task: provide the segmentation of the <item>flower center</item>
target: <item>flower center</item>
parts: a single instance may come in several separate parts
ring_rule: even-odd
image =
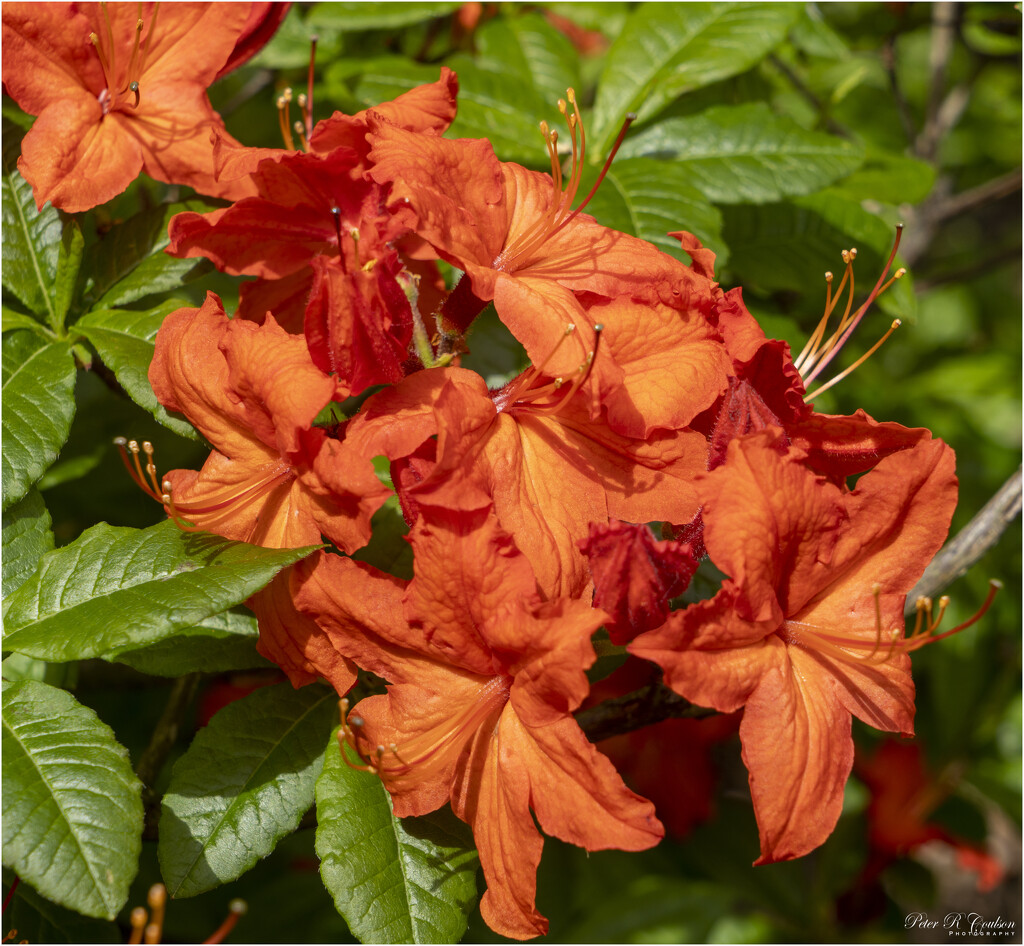
[[[513,680],[509,675],[499,675],[488,679],[482,684],[475,698],[456,715],[445,718],[436,725],[414,736],[402,744],[374,745],[365,730],[366,724],[362,717],[349,711],[349,699],[341,698],[341,728],[339,734],[343,758],[351,767],[377,774],[389,788],[401,788],[401,780],[412,775],[417,783],[435,777],[458,755],[473,736],[492,717],[496,717],[508,701]],[[351,763],[343,749],[347,742],[362,764]]]
[[[837,630],[794,620],[786,620],[776,633],[789,645],[799,646],[839,660],[847,664],[876,665],[887,663],[896,652],[909,653],[953,635],[975,624],[985,615],[1002,584],[993,578],[986,600],[972,617],[955,627],[937,634],[950,600],[948,596],[942,596],[936,604],[930,597],[919,597],[915,604],[916,617],[913,631],[905,636],[902,626],[883,630],[880,598],[882,586],[875,584],[872,588],[875,606],[875,631],[873,639],[858,637]]]
[[[490,393],[498,413],[505,411],[511,413],[528,409],[533,414],[554,414],[563,408],[588,379],[598,352],[603,325],[599,323],[593,326],[595,337],[594,347],[578,367],[570,380],[560,376],[552,379],[545,374],[545,366],[550,362],[565,340],[575,333],[576,325],[570,324],[545,360],[538,366],[531,365],[528,369],[498,390]]]
[[[127,441],[123,436],[114,440],[130,476],[143,492],[163,505],[172,521],[183,531],[196,531],[203,528],[191,521],[189,517],[204,516],[222,512],[243,503],[249,503],[267,494],[284,480],[296,476],[290,466],[282,461],[269,463],[254,470],[249,477],[218,493],[204,496],[201,501],[177,501],[172,494],[172,483],[166,479],[159,481],[154,461],[154,450],[151,442],[145,441],[140,446],[136,440]],[[144,471],[140,461],[140,452],[147,457]]]
[[[159,3],[155,5],[146,38],[143,43],[144,22],[140,14],[136,22],[135,34],[129,59],[125,65],[117,57],[117,47],[106,3],[100,3],[105,27],[103,37],[94,32],[90,34],[90,40],[96,50],[104,75],[106,85],[98,97],[104,116],[114,111],[138,108],[141,100],[140,81],[145,69],[146,59],[151,46],[159,9]],[[141,3],[138,9],[141,15]]]
[[[558,154],[558,132],[549,128],[546,120],[539,123],[549,155],[554,186],[553,199],[546,213],[538,218],[523,232],[503,248],[492,264],[495,271],[512,272],[528,264],[547,240],[554,236],[572,221],[589,203],[606,175],[635,115],[628,114],[593,186],[579,205],[572,209],[582,178],[586,144],[584,126],[576,102],[574,90],[569,87],[566,99],[558,100],[558,107],[568,126],[571,140],[571,164],[568,178],[564,178]]]
[[[841,251],[846,270],[834,295],[832,290],[833,274],[826,271],[827,296],[823,317],[794,363],[806,386],[815,380],[844,346],[876,298],[906,274],[906,269],[901,267],[886,281],[887,276],[892,265],[901,239],[903,225],[899,223],[894,244],[887,262],[869,297],[857,310],[853,312],[854,284],[853,264],[857,255],[856,248]],[[821,393],[837,384],[867,360],[891,335],[901,324],[901,320],[895,319],[885,334],[855,363],[804,397],[804,402],[810,402]],[[847,302],[838,326],[830,336],[825,336],[829,320],[837,307],[848,283]]]

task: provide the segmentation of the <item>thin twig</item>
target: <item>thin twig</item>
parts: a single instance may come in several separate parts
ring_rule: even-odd
[[[152,793],[152,787],[162,768],[170,751],[177,739],[184,716],[194,696],[201,677],[200,673],[190,673],[175,680],[163,712],[136,767],[136,773],[144,785],[146,793]]]
[[[977,186],[945,198],[929,210],[929,217],[934,222],[939,222],[968,212],[988,203],[1002,199],[1020,190],[1022,186],[1022,169],[1018,168],[1005,174]]]
[[[803,81],[791,67],[775,54],[770,54],[768,60],[812,106],[819,116],[819,121],[823,121],[827,130],[837,135],[848,139],[852,138],[851,131],[827,115],[827,111],[824,103]]]
[[[899,85],[895,59],[895,35],[891,34],[885,38],[881,51],[882,60],[889,79],[890,86],[904,132],[909,144],[913,144],[918,135],[909,105]]]
[[[1021,510],[1022,475],[1020,467],[971,521],[951,540],[938,553],[908,596],[906,614],[914,614],[916,600],[920,597],[934,597],[969,570],[982,556],[996,545],[1002,535]]]
[[[958,4],[951,2],[936,2],[932,8],[932,26],[929,58],[930,78],[929,95],[924,126],[915,144],[915,153],[920,157],[927,159],[934,157],[939,143],[951,126],[945,124],[949,119],[949,115],[941,117],[947,69],[955,41]]]
[[[715,710],[695,706],[676,694],[661,682],[654,682],[632,693],[609,700],[580,712],[576,716],[576,720],[591,741],[596,742],[671,718],[700,718],[717,714]]]

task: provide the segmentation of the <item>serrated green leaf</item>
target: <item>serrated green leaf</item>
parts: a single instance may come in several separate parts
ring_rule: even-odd
[[[175,290],[185,282],[210,270],[210,264],[203,260],[174,258],[162,252],[169,242],[168,227],[171,218],[178,213],[188,211],[203,213],[213,209],[216,205],[197,199],[147,209],[109,230],[100,242],[91,248],[87,267],[93,280],[88,293],[95,309],[114,309],[152,294]]]
[[[2,217],[3,224],[2,285],[19,298],[29,310],[40,315],[52,326],[56,324],[54,293],[63,226],[58,212],[48,202],[41,211],[37,210],[31,187],[22,177],[17,168],[22,132],[5,117],[3,124],[3,146]]]
[[[4,304],[2,308],[2,329],[4,333],[18,329],[29,329],[47,337],[45,327],[37,320],[31,316],[14,310]]]
[[[478,860],[468,829],[447,808],[419,818],[395,819],[388,794],[377,776],[350,768],[344,761],[333,737],[326,752],[323,770],[316,784],[317,821],[316,850],[321,862],[321,877],[353,934],[365,943],[451,943],[460,941],[466,927],[466,918],[476,901],[475,876]]]
[[[620,151],[623,158],[642,155],[671,160],[674,167],[683,168],[692,185],[715,203],[765,203],[787,196],[809,194],[854,171],[863,161],[863,148],[835,136],[803,129],[789,118],[775,115],[765,102],[744,105],[717,107],[691,117],[664,120],[626,140]]]
[[[118,381],[136,403],[152,414],[161,424],[179,434],[193,440],[202,440],[193,426],[183,418],[170,413],[158,402],[148,378],[148,372],[155,348],[155,337],[167,314],[189,304],[185,300],[169,299],[146,311],[119,309],[94,309],[76,323],[75,327],[96,349],[105,364],[112,369]]]
[[[2,593],[4,600],[25,581],[35,570],[42,555],[54,548],[54,540],[50,515],[42,498],[37,490],[31,488],[22,500],[3,513],[2,526]]]
[[[137,871],[143,821],[140,783],[131,768],[126,750],[116,742],[112,732],[92,710],[78,704],[69,693],[32,680],[3,685],[3,862],[48,899],[88,916],[113,919],[127,899],[129,886]]]
[[[783,38],[801,9],[797,4],[721,3],[697,3],[675,4],[647,3],[633,13],[609,51],[595,99],[591,152],[597,160],[602,160],[628,112],[635,112],[641,121],[650,118],[679,95],[743,72],[765,57]]]
[[[68,436],[75,409],[74,391],[76,371],[70,345],[65,342],[48,342],[34,332],[21,330],[5,335],[2,342],[3,454],[1,462],[3,509],[20,499],[54,461]]]
[[[295,690],[288,683],[260,689],[219,711],[174,766],[169,787],[163,798],[158,854],[163,878],[171,897],[190,897],[237,878],[270,853],[280,839],[296,829],[302,816],[313,804],[315,783],[323,764],[323,747],[337,713],[337,693],[319,685]]]
[[[370,4],[362,2],[333,2],[317,4],[307,18],[307,25],[311,27],[323,25],[333,27],[348,32],[376,29],[394,29],[434,19],[455,11],[461,4],[453,2],[432,2],[392,2],[384,4]]]
[[[101,523],[89,529],[71,544],[44,555],[35,574],[6,601],[4,648],[46,660],[61,661],[82,659],[144,646],[172,636],[240,603],[269,583],[278,572],[309,554],[313,549],[267,549],[203,533],[182,533],[169,520],[144,530],[114,527]]]
[[[255,646],[259,636],[256,618],[250,613],[228,611],[204,620],[194,627],[178,632],[175,636],[143,647],[101,655],[106,660],[121,663],[150,675],[175,677],[194,672],[214,673],[262,667],[273,667],[271,663],[259,654]]]
[[[59,248],[56,278],[53,294],[55,327],[63,327],[68,312],[74,297],[76,285],[82,261],[84,246],[84,238],[78,221],[73,217],[69,217],[64,224]]]
[[[93,943],[119,944],[123,941],[118,927],[114,922],[85,917],[75,912],[59,906],[40,896],[26,883],[19,883],[4,915],[5,927],[16,930],[19,939],[31,943],[70,944]],[[3,889],[5,901],[11,886],[7,874],[13,881],[14,873],[5,870]]]
[[[721,235],[721,214],[691,184],[685,169],[674,164],[661,162],[653,158],[640,157],[621,161],[615,161],[586,210],[602,224],[647,240],[666,252],[688,263],[690,258],[681,250],[679,241],[666,236],[670,232],[685,230],[691,232],[717,253],[719,267],[727,258],[727,251]]]

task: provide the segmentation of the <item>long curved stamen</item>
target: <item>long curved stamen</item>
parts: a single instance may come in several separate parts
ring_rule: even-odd
[[[289,118],[289,108],[292,97],[292,92],[291,88],[285,88],[281,95],[277,98],[276,103],[278,114],[279,125],[286,150],[294,150],[294,143]]]
[[[580,365],[577,376],[572,382],[568,391],[552,404],[531,408],[532,413],[542,415],[556,413],[565,405],[586,382],[589,378],[599,349],[601,334],[603,330],[603,324],[594,324],[595,340],[594,349],[588,354],[584,363]],[[546,388],[536,389],[528,392],[530,402],[534,402],[543,396],[555,393],[564,382],[560,378]]]
[[[810,402],[823,392],[837,384],[854,371],[874,354],[902,324],[901,319],[896,319],[891,324],[890,328],[871,348],[854,363],[814,391],[806,394],[804,398],[805,403]]]

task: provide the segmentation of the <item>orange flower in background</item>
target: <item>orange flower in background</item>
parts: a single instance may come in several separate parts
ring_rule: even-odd
[[[339,649],[390,683],[387,694],[363,699],[346,718],[342,734],[368,769],[378,774],[391,794],[394,813],[400,817],[426,814],[450,801],[457,816],[471,825],[488,888],[480,903],[484,920],[498,933],[523,940],[546,932],[548,922],[535,910],[536,872],[544,843],[533,817],[545,832],[588,849],[642,850],[657,844],[663,833],[650,804],[627,789],[611,764],[587,740],[571,715],[588,691],[585,669],[596,659],[589,639],[605,616],[584,603],[563,598],[544,600],[538,593],[532,567],[487,507],[475,512],[421,516],[412,532],[415,576],[409,584],[348,559],[328,555],[321,559],[297,596],[297,607],[320,623]]]
[[[159,481],[152,473],[150,494],[164,502],[170,514],[186,527],[214,532],[232,539],[273,547],[296,547],[319,544],[322,533],[347,552],[361,547],[370,536],[370,518],[389,493],[374,475],[371,463],[311,424],[321,409],[337,394],[337,384],[313,365],[303,340],[286,334],[270,317],[262,327],[244,320],[228,321],[218,297],[210,292],[201,309],[182,309],[167,316],[159,333],[149,377],[158,398],[169,409],[183,413],[215,448],[201,471],[172,471]]]
[[[953,452],[939,440],[929,440],[885,459],[848,493],[816,476],[802,464],[803,454],[783,448],[777,427],[732,442],[726,462],[697,485],[704,503],[706,545],[713,562],[731,577],[715,597],[674,613],[663,627],[640,636],[628,646],[631,652],[662,665],[667,685],[692,702],[727,712],[745,707],[740,733],[761,840],[760,864],[801,856],[823,842],[836,824],[853,759],[851,714],[880,729],[911,734],[913,729],[914,695],[908,651],[922,642],[902,638],[904,597],[942,543],[957,499]]]
[[[38,207],[49,201],[56,207],[71,212],[85,211],[120,194],[143,171],[159,181],[188,185],[207,195],[232,198],[246,192],[230,184],[219,184],[214,177],[212,130],[224,128],[205,93],[233,52],[240,35],[248,27],[251,3],[95,4],[4,3],[3,8],[3,81],[7,91],[26,112],[39,116],[23,142],[18,168],[32,186]]]

